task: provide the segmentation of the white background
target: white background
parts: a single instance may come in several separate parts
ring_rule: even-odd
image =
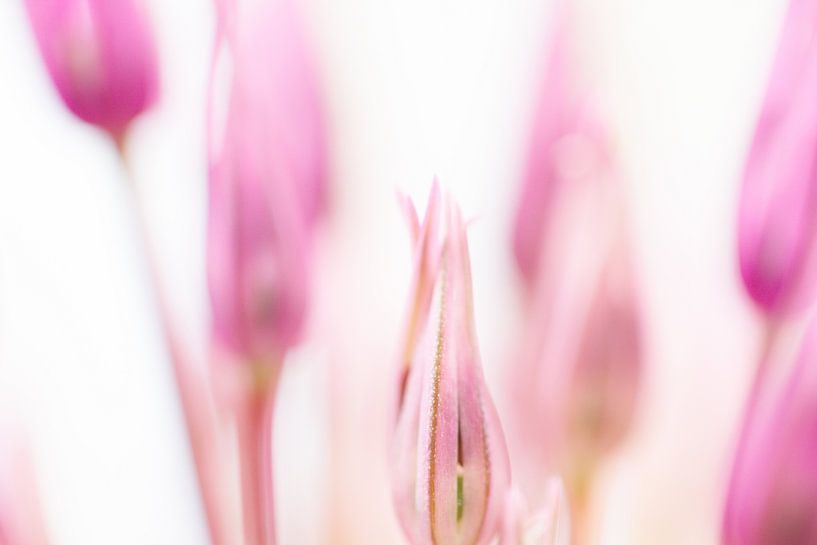
[[[284,379],[276,436],[277,482],[282,543],[398,543],[378,443],[355,435],[378,427],[385,397],[383,390],[408,275],[408,245],[393,194],[400,187],[421,202],[435,173],[478,221],[471,230],[477,321],[488,378],[502,408],[501,379],[517,323],[517,293],[507,240],[530,115],[546,44],[550,3],[527,0],[310,0],[307,9],[322,67],[331,125],[334,211],[322,242],[311,341],[295,354]],[[735,273],[734,215],[738,178],[784,6],[783,0],[578,0],[582,57],[611,123],[631,200],[637,257],[648,322],[648,370],[642,414],[632,440],[603,476],[602,544],[715,544],[721,485],[758,330]],[[32,437],[48,521],[57,545],[204,544],[205,537],[175,394],[136,245],[120,167],[105,137],[65,113],[35,51],[20,0],[0,0],[0,404],[7,420],[21,420]],[[162,100],[137,126],[131,144],[137,179],[146,193],[150,221],[174,303],[189,341],[203,358],[207,313],[204,269],[204,93],[214,21],[210,1],[152,1],[162,63]],[[333,444],[326,416],[329,406],[339,423]],[[324,515],[334,511],[332,539],[322,533]],[[325,504],[334,485],[342,502]]]

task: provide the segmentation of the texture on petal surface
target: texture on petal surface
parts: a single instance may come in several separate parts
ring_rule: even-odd
[[[483,378],[474,328],[470,265],[464,224],[456,206],[447,201],[445,211],[446,229],[440,265],[434,284],[434,303],[410,370],[393,446],[393,483],[396,508],[407,537],[416,545],[440,545],[448,543],[479,545],[490,542],[498,529],[510,472],[503,432]]]

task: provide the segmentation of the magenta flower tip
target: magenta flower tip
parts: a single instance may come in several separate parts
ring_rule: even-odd
[[[754,137],[749,152],[742,182],[738,218],[738,245],[740,273],[748,293],[754,302],[768,315],[779,315],[802,309],[814,299],[817,259],[817,172],[814,159],[817,146],[817,105],[812,98],[817,88],[817,3],[794,0],[789,7]]]
[[[115,139],[120,139],[132,120],[150,107],[158,94],[158,62],[153,35],[148,16],[141,0],[25,0],[27,11],[40,50],[51,78],[66,106],[78,117],[109,132]]]

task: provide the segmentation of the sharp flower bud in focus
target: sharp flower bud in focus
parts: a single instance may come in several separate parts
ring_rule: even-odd
[[[119,142],[132,120],[151,106],[158,93],[158,64],[153,35],[145,7],[141,0],[26,0],[26,6],[38,45],[51,78],[65,104],[77,117],[106,131]]]
[[[464,224],[455,205],[446,203],[446,231],[439,267],[434,279],[434,296],[430,315],[413,359],[398,419],[393,448],[393,483],[396,508],[405,533],[413,545],[480,545],[490,542],[495,536],[509,479],[509,462],[503,434],[496,412],[483,379],[474,326],[470,265]]]
[[[413,270],[403,334],[397,383],[398,391],[396,408],[398,413],[403,402],[408,379],[418,341],[428,319],[440,259],[441,243],[440,237],[441,227],[440,213],[441,199],[439,184],[435,181],[432,187],[423,223],[419,225],[416,211],[411,201],[406,198],[401,198],[401,206],[408,222],[413,244]]]
[[[768,315],[778,315],[802,308],[812,301],[815,287],[815,265],[817,242],[817,107],[814,97],[817,92],[817,2],[794,0],[790,4],[764,100],[745,168],[741,190],[738,219],[739,265],[744,284],[753,301]]]

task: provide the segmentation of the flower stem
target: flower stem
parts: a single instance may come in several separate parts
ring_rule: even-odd
[[[230,541],[226,534],[227,528],[224,518],[225,511],[219,499],[223,488],[222,465],[218,450],[217,427],[212,400],[208,396],[209,388],[204,376],[193,368],[191,358],[179,335],[162,280],[158,263],[148,227],[144,203],[128,160],[124,138],[116,137],[114,141],[121,162],[126,173],[128,194],[134,218],[137,237],[147,270],[149,285],[159,317],[161,329],[167,348],[192,453],[206,521],[211,543],[215,545],[225,545]]]
[[[591,525],[591,502],[597,470],[593,461],[580,462],[568,474],[569,481],[567,482],[571,494],[572,510],[572,537],[571,542],[575,545],[588,545],[591,541],[592,530]]]
[[[275,374],[263,388],[252,392],[238,409],[237,420],[237,430],[241,478],[242,506],[244,521],[244,545],[275,545],[272,451],[272,437],[274,406],[277,383],[277,370]]]

